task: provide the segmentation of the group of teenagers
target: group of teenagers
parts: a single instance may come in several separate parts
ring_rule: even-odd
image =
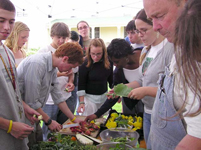
[[[0,92],[1,96],[0,123],[0,132],[1,136],[0,145],[0,149],[13,150],[25,150],[29,148],[38,141],[47,140],[47,134],[50,132],[56,132],[62,129],[62,125],[68,118],[73,122],[78,123],[83,121],[75,117],[74,113],[78,99],[77,113],[87,116],[85,120],[90,121],[100,117],[105,113],[118,101],[122,99],[123,107],[123,113],[134,114],[143,113],[143,131],[147,149],[158,150],[171,150],[175,149],[180,150],[197,150],[201,149],[201,130],[199,126],[201,123],[201,81],[200,77],[201,73],[200,69],[201,47],[201,32],[200,28],[201,20],[201,1],[197,0],[143,0],[144,9],[140,10],[136,15],[134,19],[130,21],[126,27],[128,35],[129,43],[124,39],[116,38],[111,41],[107,47],[102,39],[98,38],[92,39],[89,38],[89,24],[85,21],[80,21],[77,26],[80,36],[76,32],[70,31],[65,23],[59,22],[53,24],[51,28],[50,35],[52,39],[51,43],[45,47],[40,49],[37,54],[26,57],[23,47],[27,41],[29,36],[29,29],[23,22],[15,22],[15,7],[10,0],[0,0],[0,81],[1,85]],[[134,89],[125,97],[114,97],[109,95],[114,93],[113,86],[119,84],[120,82]],[[39,121],[36,116],[42,115],[44,124],[41,130]],[[108,85],[112,90],[108,91]]]

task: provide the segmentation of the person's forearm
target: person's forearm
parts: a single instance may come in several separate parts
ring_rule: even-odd
[[[69,76],[68,83],[73,83],[74,81],[74,73],[73,73],[68,76],[68,78]]]
[[[194,137],[187,134],[180,142],[177,146],[175,150],[201,150],[201,139],[199,138]]]
[[[142,87],[144,88],[146,92],[145,91],[146,95],[147,96],[156,97],[157,89],[157,87]]]
[[[71,120],[75,117],[68,107],[65,101],[60,103],[59,102],[58,106],[61,111]]]
[[[35,111],[39,112],[43,117],[43,121],[45,122],[49,122],[47,121],[51,118],[41,109],[43,108],[40,108]]]
[[[10,121],[1,117],[0,118],[0,129],[6,130],[7,131],[9,127],[10,123]]]
[[[115,105],[119,98],[120,97],[117,98],[108,100],[108,98],[103,105],[95,112],[95,115],[99,118],[101,116]]]
[[[84,102],[84,96],[79,96],[79,102]]]
[[[25,112],[27,109],[27,107],[30,107],[23,101],[22,100],[23,107]]]
[[[140,87],[140,84],[136,81],[131,82],[126,84],[129,88],[130,87],[134,89]]]

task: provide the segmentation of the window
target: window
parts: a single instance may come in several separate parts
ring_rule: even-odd
[[[100,36],[100,27],[95,27],[95,38],[99,38]]]
[[[127,36],[126,27],[124,27],[124,38]]]

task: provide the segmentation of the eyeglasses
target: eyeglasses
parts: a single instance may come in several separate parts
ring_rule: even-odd
[[[102,56],[102,53],[95,53],[97,54],[93,53],[89,53],[92,55],[90,56],[95,56],[99,57]]]
[[[84,27],[79,27],[78,30],[87,29],[89,27],[87,26],[82,26]]]
[[[137,30],[136,28],[135,33],[139,34],[139,33],[143,35],[146,34],[147,31],[153,28],[148,28],[150,29],[145,29]]]

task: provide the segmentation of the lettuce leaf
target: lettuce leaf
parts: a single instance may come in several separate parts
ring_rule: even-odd
[[[133,89],[129,87],[122,83],[120,84],[116,84],[118,85],[114,86],[114,89],[115,95],[124,97],[128,97],[128,95],[131,91]]]

